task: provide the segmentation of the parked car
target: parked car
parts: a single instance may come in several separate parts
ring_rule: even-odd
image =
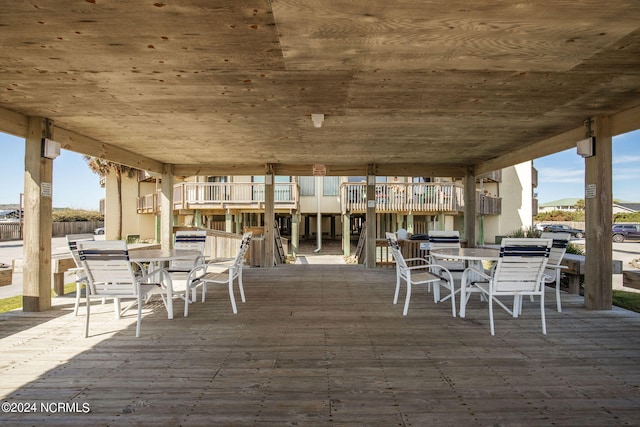
[[[99,235],[103,235],[105,232],[105,228],[103,227],[99,227],[101,228],[97,228],[94,230],[94,234]]]
[[[538,223],[534,225],[534,229],[538,231],[544,231],[545,227],[547,227],[550,225],[546,224]]]
[[[640,240],[640,224],[634,223],[627,223],[623,224],[614,224],[612,227],[612,242],[620,243],[626,240]]]
[[[547,225],[543,230],[545,232],[555,232],[570,233],[572,237],[580,238],[584,238],[584,230],[576,229],[563,224],[555,224],[551,225]]]

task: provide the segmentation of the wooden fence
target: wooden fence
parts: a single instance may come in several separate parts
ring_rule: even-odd
[[[79,221],[77,222],[54,222],[52,225],[52,237],[63,237],[69,234],[79,234],[88,233],[93,234],[94,230],[104,226],[104,222],[100,221]],[[16,223],[0,223],[0,241],[18,240],[22,240],[22,232],[20,223],[14,222]]]
[[[0,224],[0,241],[21,240],[22,238],[21,228],[21,224],[17,222],[4,222]]]
[[[398,243],[404,258],[406,259],[415,258],[423,258],[428,255],[428,250],[420,248],[421,244],[427,244],[429,240],[399,240]],[[386,239],[376,239],[376,267],[395,267],[395,263],[393,259],[391,251],[388,246],[388,243]]]

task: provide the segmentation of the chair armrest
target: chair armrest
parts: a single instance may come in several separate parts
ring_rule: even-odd
[[[569,267],[565,265],[560,264],[554,265],[547,264],[545,267],[545,268],[560,269],[560,270],[564,269],[568,269]]]
[[[405,268],[408,270],[412,270],[429,269],[434,266],[437,266],[436,264],[423,264],[425,265],[420,265],[412,266]],[[444,268],[445,267],[439,266],[438,267]]]
[[[418,261],[424,263],[429,264],[429,262],[427,259],[423,258],[409,258],[404,261],[408,263],[410,262],[414,262]]]
[[[488,280],[489,280],[493,277],[474,267],[469,267],[464,270],[462,277],[462,282],[468,281],[468,278],[470,274],[475,274],[479,276]]]

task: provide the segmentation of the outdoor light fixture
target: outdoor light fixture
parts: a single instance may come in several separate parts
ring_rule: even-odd
[[[60,156],[61,143],[60,143],[48,138],[42,138],[42,157],[48,158],[53,160]]]
[[[581,140],[577,142],[577,154],[585,158],[590,157],[594,155],[595,141],[595,137],[588,137],[588,138]]]
[[[596,139],[592,127],[594,122],[592,118],[588,118],[583,124],[586,129],[585,134],[586,138],[577,142],[577,154],[585,158],[590,157],[595,155],[595,141]]]
[[[314,125],[314,127],[319,128],[321,127],[324,120],[324,114],[322,113],[315,113],[310,115]]]

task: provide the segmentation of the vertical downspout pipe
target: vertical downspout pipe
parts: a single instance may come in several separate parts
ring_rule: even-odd
[[[320,181],[321,177],[316,175],[316,185],[317,207],[317,247],[314,251],[314,253],[320,252],[322,245],[322,227],[321,220],[322,216],[321,213],[321,206],[320,185]]]

